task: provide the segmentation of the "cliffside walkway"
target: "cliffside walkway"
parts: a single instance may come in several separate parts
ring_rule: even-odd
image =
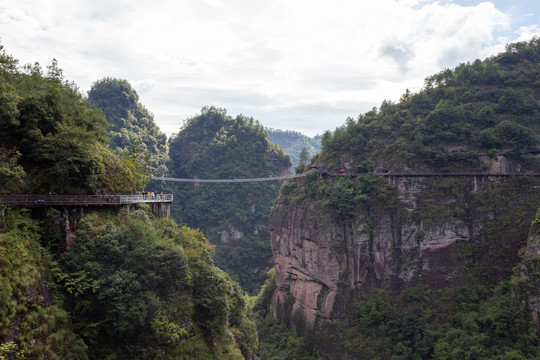
[[[48,195],[30,194],[28,195],[0,195],[0,206],[22,206],[26,207],[45,206],[74,206],[97,205],[127,205],[141,203],[173,203],[173,194],[156,194],[155,196],[147,195]]]
[[[529,176],[536,177],[540,176],[540,173],[500,173],[478,172],[421,172],[417,173],[407,172],[401,172],[397,173],[393,172],[381,173],[376,172],[372,173],[383,177],[417,177],[419,178],[424,177],[481,177],[501,177],[524,176]],[[332,176],[365,176],[369,173],[329,173],[328,171],[327,175]]]
[[[0,195],[0,205],[3,214],[6,206],[13,207],[37,207],[60,206],[64,207],[64,212],[69,207],[98,206],[126,206],[129,213],[130,205],[142,203],[146,203],[150,204],[152,212],[161,217],[170,218],[170,206],[173,201],[173,194],[138,195],[50,195],[28,194],[22,195]]]

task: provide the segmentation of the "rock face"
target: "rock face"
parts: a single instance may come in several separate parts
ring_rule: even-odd
[[[532,315],[533,325],[538,333],[540,333],[540,213],[537,213],[537,216],[531,227],[525,254],[524,255],[520,268],[520,276],[521,280],[529,284],[527,288],[531,290],[525,292],[523,301],[527,306]]]
[[[370,200],[369,209],[358,210],[353,218],[347,221],[337,219],[316,199],[294,202],[280,201],[275,205],[270,219],[271,241],[276,273],[276,286],[271,310],[277,318],[278,312],[283,312],[287,325],[300,335],[310,330],[317,330],[324,320],[344,320],[348,308],[355,296],[381,288],[398,291],[407,284],[426,283],[433,289],[462,285],[474,282],[495,282],[509,275],[511,268],[519,262],[518,249],[524,245],[532,218],[539,204],[533,185],[525,180],[479,179],[471,177],[446,179],[412,178],[390,179],[398,201],[390,206],[390,200]],[[298,192],[304,191],[305,183],[297,180]]]

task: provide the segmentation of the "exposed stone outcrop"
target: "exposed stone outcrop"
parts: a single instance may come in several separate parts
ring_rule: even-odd
[[[244,234],[241,230],[237,229],[236,229],[231,225],[229,225],[229,229],[221,233],[221,237],[220,241],[224,244],[228,244],[231,240],[236,240],[241,239],[244,235]]]
[[[533,325],[538,333],[540,333],[540,213],[538,213],[536,218],[531,227],[526,249],[520,268],[520,280],[528,285],[521,289],[516,290],[518,291],[523,291],[523,301],[532,315]]]
[[[515,180],[474,184],[474,178],[437,180],[425,178],[400,178],[394,184],[399,201],[397,206],[389,207],[383,202],[371,201],[369,211],[359,210],[352,220],[344,222],[333,218],[317,200],[293,203],[279,202],[274,206],[270,220],[271,240],[276,272],[277,289],[274,294],[272,308],[275,316],[283,311],[287,325],[298,334],[317,328],[323,320],[344,320],[350,302],[358,295],[379,288],[399,290],[406,284],[424,282],[434,289],[467,284],[478,279],[479,274],[485,277],[484,281],[497,281],[507,275],[519,261],[518,250],[522,246],[539,200],[530,201],[534,187]],[[510,210],[515,207],[522,207],[521,218],[510,218]],[[508,225],[513,226],[512,234],[506,233]]]
[[[77,223],[84,215],[83,209],[81,206],[80,208],[74,207],[70,209],[69,207],[63,207],[62,217],[64,224],[63,229],[66,249],[68,250],[72,247],[76,240],[76,235],[75,230]]]

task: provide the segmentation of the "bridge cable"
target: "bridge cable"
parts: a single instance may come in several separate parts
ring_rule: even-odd
[[[202,183],[238,183],[255,182],[274,181],[278,181],[295,178],[304,177],[308,174],[299,174],[279,176],[272,177],[258,178],[248,178],[226,179],[208,179],[186,178],[158,177],[154,176],[153,175],[152,180],[163,181],[179,182]]]

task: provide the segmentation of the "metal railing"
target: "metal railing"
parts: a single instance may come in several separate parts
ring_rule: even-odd
[[[15,206],[42,206],[65,205],[116,205],[142,203],[169,203],[173,201],[173,194],[137,195],[50,195],[26,194],[24,195],[0,195],[0,205]]]

